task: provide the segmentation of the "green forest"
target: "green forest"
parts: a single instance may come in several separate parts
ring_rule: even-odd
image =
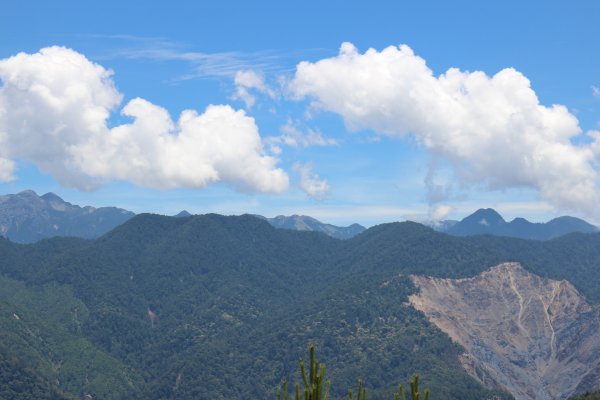
[[[458,357],[463,350],[405,301],[415,290],[407,276],[413,273],[444,277],[466,277],[475,275],[501,262],[518,261],[535,274],[556,279],[568,279],[593,303],[600,302],[600,234],[573,234],[546,242],[488,236],[452,237],[411,222],[378,225],[345,242],[317,233],[276,229],[254,216],[229,217],[209,215],[180,218],[141,214],[97,240],[55,238],[24,246],[0,238],[0,399],[74,399],[89,394],[95,399],[276,399],[282,380],[301,382],[298,359],[304,356],[309,343],[314,343],[331,379],[330,399],[348,398],[348,388],[355,388],[360,377],[370,399],[392,399],[399,383],[408,382],[417,374],[422,387],[430,388],[432,399],[512,398],[509,394],[488,390],[461,369]]]

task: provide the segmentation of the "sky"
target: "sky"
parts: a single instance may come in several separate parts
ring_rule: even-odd
[[[462,218],[479,208],[494,207],[508,220],[519,216],[541,222],[560,215],[575,215],[600,224],[600,50],[600,3],[593,1],[272,1],[124,1],[4,1],[0,29],[0,195],[32,189],[41,194],[52,191],[73,204],[122,207],[132,211],[173,215],[184,209],[194,213],[283,215],[302,214],[342,226],[357,222],[367,226],[399,220],[433,221]]]

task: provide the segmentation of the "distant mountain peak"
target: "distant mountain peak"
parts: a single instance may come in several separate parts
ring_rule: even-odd
[[[72,236],[86,238],[94,238],[102,235],[132,217],[134,213],[119,208],[111,207],[96,208],[89,206],[81,207],[67,202],[55,193],[49,192],[40,197],[32,190],[25,190],[16,194],[0,195],[0,234],[14,242],[29,243],[45,238],[55,236]]]
[[[65,203],[65,201],[60,197],[54,193],[53,192],[49,192],[39,197],[47,201],[52,201],[61,202]]]
[[[49,192],[39,197],[43,200],[55,210],[60,211],[66,211],[69,207],[73,207],[73,205],[64,201],[61,197],[51,192]]]
[[[363,232],[367,228],[355,223],[346,227],[342,227],[324,223],[312,217],[303,215],[294,214],[290,216],[279,215],[273,218],[268,218],[256,215],[260,218],[267,220],[270,224],[276,228],[303,231],[311,231],[322,232],[329,236],[340,239],[349,239]]]
[[[506,222],[498,212],[491,208],[482,208],[458,222],[451,224],[444,224],[444,221],[434,226],[434,228],[452,235],[459,236],[468,236],[472,235],[485,234],[514,237],[537,240],[548,240],[556,237],[575,232],[588,233],[598,232],[598,228],[578,218],[567,216],[558,217],[546,223],[533,223],[524,218],[519,217],[514,219],[510,222]]]
[[[192,216],[193,215],[186,210],[183,210],[178,213],[179,214],[174,215],[174,217],[179,218],[183,218]]]
[[[491,208],[484,209],[480,209],[468,217],[463,220],[472,219],[477,221],[480,225],[487,226],[491,226],[500,225],[506,223],[502,216],[495,210]]]
[[[30,189],[27,189],[22,191],[18,193],[17,192],[17,196],[22,196],[20,197],[27,196],[32,196],[39,197],[36,192]]]

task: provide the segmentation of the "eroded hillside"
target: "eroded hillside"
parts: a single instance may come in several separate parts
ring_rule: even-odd
[[[559,281],[542,278],[525,270],[517,263],[503,263],[473,278],[457,279],[445,279],[411,275],[412,282],[419,288],[419,293],[409,297],[413,306],[426,314],[429,319],[456,342],[462,345],[466,351],[462,359],[463,365],[467,371],[487,386],[507,390],[518,399],[533,399],[538,400],[565,399],[572,395],[596,388],[600,377],[600,326],[598,310],[589,305],[574,287],[566,280]]]

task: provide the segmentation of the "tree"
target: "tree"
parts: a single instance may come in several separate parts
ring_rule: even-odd
[[[299,362],[303,385],[302,391],[300,385],[297,381],[294,386],[295,390],[295,395],[294,400],[328,400],[330,384],[330,380],[325,381],[325,374],[326,368],[324,364],[319,363],[315,356],[315,344],[309,344],[309,358],[310,362],[309,369],[309,373],[307,376],[304,360],[301,358]],[[410,395],[411,400],[429,400],[429,390],[425,389],[422,399],[418,386],[419,382],[418,375],[414,375],[410,382]],[[366,400],[366,389],[362,379],[358,379],[357,398],[354,397],[353,391],[349,388],[348,397],[349,400]],[[281,386],[278,390],[277,396],[278,400],[290,400],[287,381],[283,380]],[[402,384],[400,384],[396,393],[394,393],[394,400],[406,400],[406,394]]]

